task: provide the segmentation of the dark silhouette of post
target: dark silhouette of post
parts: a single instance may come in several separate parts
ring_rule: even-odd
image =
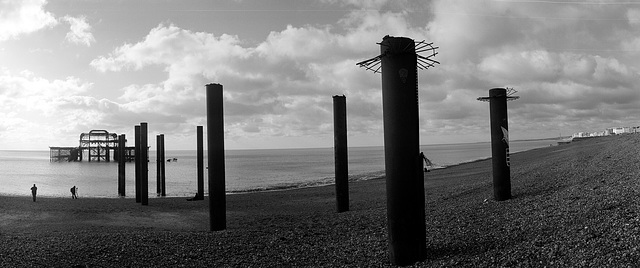
[[[148,160],[149,162],[148,153],[148,128],[147,123],[143,122],[140,125],[140,142],[141,146],[140,147],[141,155],[140,159],[141,163],[140,165],[141,173],[140,183],[141,187],[140,186],[141,204],[144,205],[148,205]]]
[[[140,150],[141,146],[140,136],[141,138],[140,129],[140,125],[136,125],[134,129],[135,143],[135,195],[136,203],[141,203],[141,148]]]
[[[126,148],[126,138],[125,134],[120,134],[118,142],[118,195],[122,197],[126,196],[125,188],[126,174],[125,169],[126,165],[126,159],[125,154]]]
[[[423,159],[419,147],[419,114],[417,69],[427,69],[440,63],[432,59],[437,53],[433,43],[428,43],[424,41],[416,42],[410,38],[385,36],[380,44],[381,54],[373,58],[357,63],[357,65],[382,74],[382,91],[383,105],[384,135],[388,233],[390,258],[394,265],[409,265],[425,259],[426,251],[425,209]],[[417,55],[423,52],[431,53],[427,56]]]
[[[494,192],[494,199],[498,201],[507,200],[511,198],[510,167],[509,159],[509,141],[508,130],[507,107],[507,94],[506,89],[502,88],[489,89],[490,117],[491,133],[492,155],[493,184]]]
[[[161,140],[160,135],[157,135],[156,137],[157,157],[156,162],[157,160],[156,171],[156,178],[157,176],[156,183],[156,192],[157,196],[161,196],[162,188],[161,167],[161,162],[164,162],[161,157]]]
[[[203,137],[203,126],[197,126],[197,194],[200,198],[204,198],[204,151],[203,146],[204,148]]]
[[[411,38],[397,37],[385,37],[380,45],[382,54],[387,56],[382,58],[382,86],[385,162],[387,201],[387,216],[389,237],[390,257],[393,263],[399,265],[408,265],[424,259],[426,244],[425,226],[424,177],[419,145],[419,113],[417,87],[417,61],[414,42]]]
[[[165,143],[164,134],[160,134],[160,144],[161,146],[160,151],[161,155],[160,159],[161,159],[160,163],[161,181],[161,196],[166,196],[166,177],[165,160],[164,162],[165,156]]]
[[[347,127],[346,102],[346,97],[344,96],[333,96],[334,133],[334,147],[335,169],[336,201],[337,212],[344,212],[349,210],[348,170]]]
[[[489,102],[490,106],[490,123],[491,133],[492,155],[492,167],[493,177],[494,199],[497,201],[507,200],[511,198],[510,168],[509,153],[509,138],[507,112],[507,101],[519,99],[519,96],[513,96],[517,91],[512,88],[494,88],[489,90],[489,97],[478,97],[479,101]]]
[[[224,153],[224,135],[223,112],[223,87],[219,84],[208,84],[206,87],[207,127],[208,144],[209,192],[210,224],[211,231],[217,231],[226,229],[226,207],[225,184]]]

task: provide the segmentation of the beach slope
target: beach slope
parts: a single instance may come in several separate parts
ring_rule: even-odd
[[[350,183],[351,212],[335,213],[335,199],[333,186],[282,191],[227,195],[227,231],[209,232],[208,201],[187,202],[184,198],[166,198],[150,199],[149,206],[142,206],[130,198],[122,199],[81,198],[77,200],[57,198],[40,198],[34,204],[29,197],[0,197],[0,267],[38,266],[69,267],[77,265],[92,267],[152,266],[187,267],[246,267],[332,266],[375,267],[390,266],[387,254],[385,182],[383,178]],[[427,256],[417,267],[467,267],[510,266],[515,267],[634,266],[640,263],[640,197],[640,135],[624,135],[590,139],[565,145],[542,148],[514,154],[511,158],[513,199],[500,202],[492,201],[491,160],[483,160],[425,173]]]

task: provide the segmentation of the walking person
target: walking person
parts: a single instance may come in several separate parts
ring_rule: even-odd
[[[77,187],[75,186],[73,186],[70,190],[72,194],[72,199],[77,199],[77,194],[76,196],[77,191]]]
[[[31,190],[33,198],[33,202],[36,202],[36,198],[37,190],[36,184],[34,184],[32,188],[31,186]]]

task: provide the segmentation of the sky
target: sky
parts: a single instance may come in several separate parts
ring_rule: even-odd
[[[225,149],[312,148],[333,146],[332,95],[346,95],[349,146],[379,146],[383,144],[381,76],[356,66],[357,62],[377,56],[380,50],[379,43],[385,35],[409,37],[417,41],[433,42],[439,53],[435,58],[442,64],[419,72],[420,144],[440,144],[490,141],[489,104],[475,100],[496,87],[513,87],[520,99],[508,103],[509,131],[512,140],[565,136],[582,131],[599,131],[609,127],[640,125],[640,1],[497,0],[234,0],[223,1],[215,0],[0,0],[0,149],[47,150],[49,146],[77,146],[80,134],[97,128],[127,136],[131,145],[135,124],[148,122],[152,151],[156,134],[164,134],[166,149],[196,149],[196,125],[206,126],[205,84],[218,83],[224,86]]]

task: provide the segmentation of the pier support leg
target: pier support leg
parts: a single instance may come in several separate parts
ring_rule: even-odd
[[[126,138],[125,134],[121,134],[119,137],[118,144],[118,194],[119,196],[124,197],[126,194],[125,190],[126,172],[125,170],[126,164],[125,152],[126,142],[125,143]]]
[[[140,126],[136,125],[134,130],[135,140],[135,157],[134,155],[135,163],[135,195],[136,203],[141,203],[141,182],[140,184],[141,176],[141,145],[140,136],[141,138],[140,130]]]
[[[210,227],[211,231],[217,231],[226,229],[226,207],[225,184],[224,149],[224,135],[223,112],[223,87],[219,84],[207,84],[206,89],[207,124],[208,138],[209,196],[210,220]]]
[[[397,265],[408,265],[423,260],[426,255],[424,182],[419,145],[419,113],[417,89],[417,56],[415,52],[415,44],[412,39],[401,37],[385,37],[381,44],[381,54],[387,55],[381,58],[382,70],[382,84],[385,160],[387,200],[387,214],[390,256],[391,261]]]
[[[347,135],[346,96],[333,96],[334,133],[334,147],[335,169],[336,201],[337,212],[344,212],[349,210],[349,200],[348,177],[348,158]]]
[[[161,159],[160,163],[161,181],[161,196],[166,196],[166,185],[165,160],[164,162],[165,156],[165,151],[164,134],[160,134],[160,146],[161,144],[160,151],[161,155],[160,159]]]
[[[141,156],[141,177],[140,179],[141,189],[140,193],[141,197],[141,205],[148,205],[148,159],[149,161],[148,154],[148,127],[147,123],[143,122],[144,123],[140,123],[140,140],[141,148],[140,146]]]
[[[492,153],[493,186],[494,192],[494,199],[498,201],[507,200],[511,198],[510,167],[509,158],[509,139],[508,130],[507,107],[507,100],[506,89],[502,88],[489,89],[491,135]]]
[[[204,165],[203,132],[203,126],[197,126],[197,194],[200,198],[204,198]]]
[[[161,162],[163,162],[162,158],[161,157],[161,142],[160,135],[157,135],[156,138],[157,157],[156,162],[157,160],[156,171],[156,192],[157,196],[160,196],[162,191],[161,186],[162,183],[161,178]]]

